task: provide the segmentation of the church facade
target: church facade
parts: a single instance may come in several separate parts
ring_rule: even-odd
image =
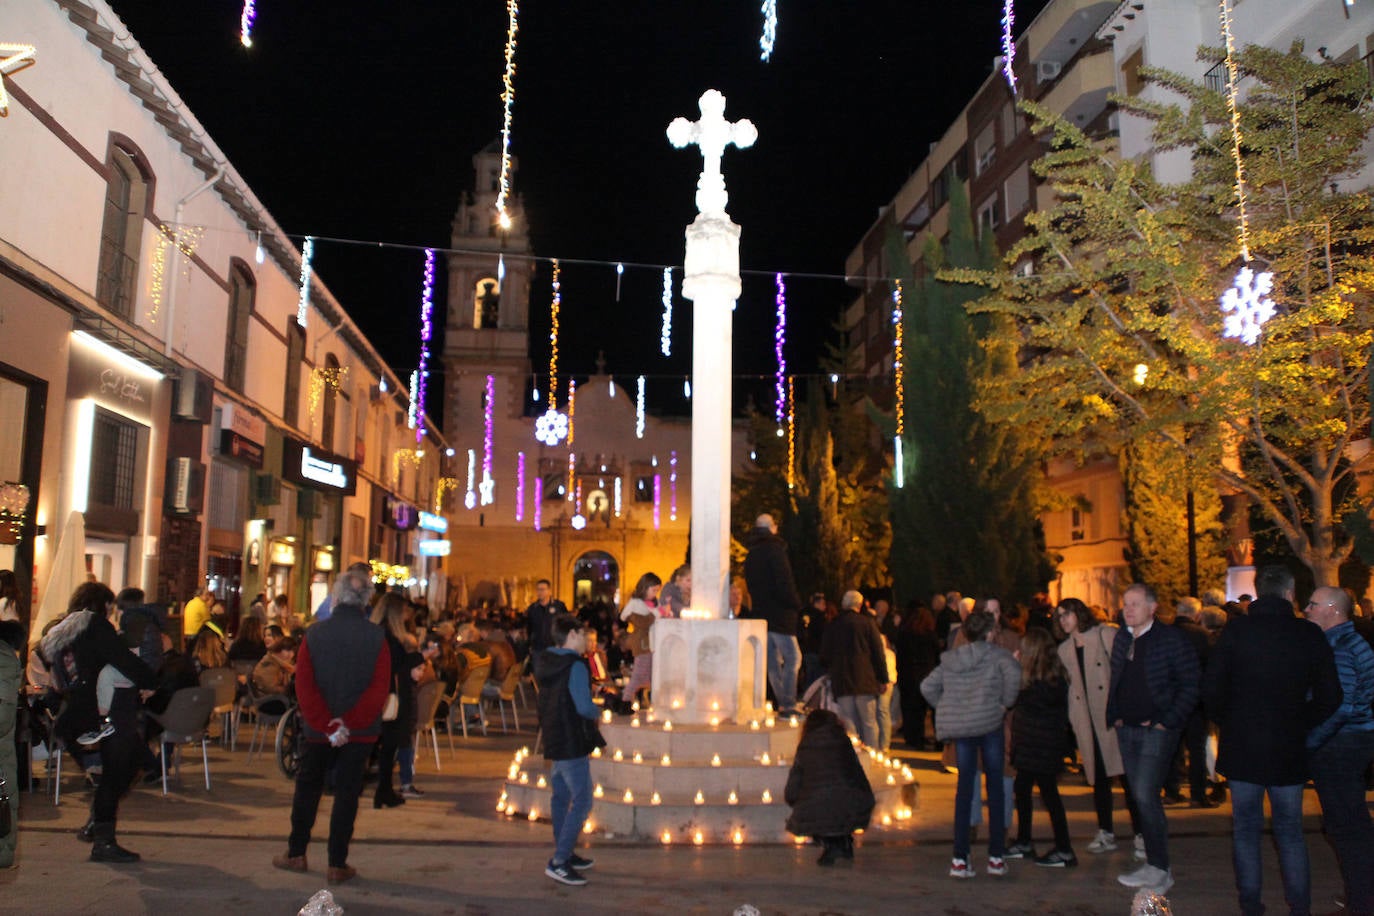
[[[535,439],[536,416],[549,410],[547,369],[535,372],[531,360],[529,316],[532,308],[548,308],[552,290],[531,291],[535,264],[520,196],[509,200],[510,229],[499,228],[495,208],[500,170],[500,149],[493,144],[474,156],[475,187],[456,210],[448,260],[448,310],[442,355],[445,387],[444,436],[453,448],[448,462],[454,485],[445,499],[450,550],[444,571],[468,606],[526,606],[538,579],[549,578],[556,596],[573,608],[597,599],[624,604],[641,574],[652,571],[665,580],[687,560],[691,509],[691,425],[688,419],[646,416],[640,426],[634,391],[626,391],[601,369],[591,377],[557,379],[557,410],[568,417],[568,435],[555,445]],[[732,443],[736,464],[748,453],[740,430]]]

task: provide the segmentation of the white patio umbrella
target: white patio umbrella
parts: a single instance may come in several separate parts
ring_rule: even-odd
[[[73,511],[69,516],[60,536],[57,550],[53,557],[52,566],[37,611],[32,617],[29,639],[30,646],[36,645],[47,625],[65,614],[71,596],[77,587],[87,581],[88,571],[86,565],[86,542],[83,513]]]

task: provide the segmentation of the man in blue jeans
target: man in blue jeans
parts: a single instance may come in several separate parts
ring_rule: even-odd
[[[1242,916],[1263,914],[1261,841],[1264,823],[1263,798],[1268,795],[1285,899],[1292,914],[1311,911],[1310,866],[1302,824],[1302,796],[1308,773],[1305,745],[1308,731],[1339,708],[1342,691],[1331,651],[1320,630],[1294,615],[1295,582],[1292,572],[1281,566],[1264,566],[1256,576],[1257,597],[1244,616],[1238,616],[1226,626],[1210,654],[1203,685],[1206,712],[1221,727],[1217,770],[1228,778],[1233,806],[1233,865]]]
[[[1165,894],[1173,883],[1168,851],[1167,823],[1160,794],[1183,728],[1198,701],[1200,674],[1197,653],[1182,632],[1155,620],[1157,599],[1152,587],[1138,583],[1129,586],[1123,597],[1124,628],[1113,643],[1106,717],[1116,732],[1129,787],[1139,811],[1146,852],[1147,863],[1117,879],[1124,885]]]
[[[1364,775],[1374,757],[1374,650],[1355,630],[1349,596],[1341,589],[1325,587],[1316,590],[1306,608],[1306,617],[1320,627],[1332,649],[1343,694],[1339,708],[1309,734],[1307,743],[1312,778],[1322,807],[1324,831],[1336,851],[1345,884],[1347,913],[1357,916],[1374,916],[1374,830],[1366,800]]]
[[[744,565],[744,574],[752,603],[751,614],[766,621],[768,634],[768,677],[781,713],[785,715],[796,712],[798,677],[801,665],[801,652],[797,637],[798,618],[801,602],[795,583],[785,541],[777,533],[777,525],[770,514],[761,514],[757,519],[747,542],[749,550]]]
[[[590,755],[594,749],[605,745],[596,723],[598,711],[591,698],[589,669],[585,659],[586,637],[583,623],[569,614],[559,614],[550,622],[550,636],[554,646],[535,656],[534,669],[539,688],[539,718],[545,758],[550,760],[551,810],[555,851],[544,872],[547,876],[565,885],[582,886],[588,882],[582,873],[594,866],[594,860],[577,855],[573,850],[592,806]]]

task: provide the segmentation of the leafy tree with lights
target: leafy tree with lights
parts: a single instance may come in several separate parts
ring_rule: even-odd
[[[959,271],[956,278],[992,287],[973,311],[1010,319],[1008,342],[1020,348],[1022,372],[988,378],[979,393],[980,408],[990,420],[1040,431],[1062,445],[1105,450],[1150,440],[1164,444],[1193,469],[1209,469],[1222,493],[1244,494],[1322,585],[1334,585],[1354,542],[1341,523],[1363,508],[1351,481],[1369,466],[1369,351],[1374,338],[1374,264],[1369,256],[1374,227],[1368,194],[1340,185],[1362,168],[1361,147],[1374,125],[1368,78],[1362,64],[1313,63],[1296,45],[1286,52],[1253,46],[1235,55],[1244,96],[1236,103],[1246,181],[1238,183],[1227,94],[1167,71],[1145,69],[1141,75],[1183,97],[1183,106],[1118,97],[1120,108],[1151,120],[1158,149],[1188,151],[1194,172],[1185,184],[1163,185],[1141,163],[1126,161],[1044,108],[1022,103],[1050,147],[1034,168],[1055,193],[1054,206],[1027,216],[1028,235],[1005,256],[1008,268],[1032,262],[1034,273]],[[1264,274],[1271,274],[1274,313],[1251,344],[1226,334],[1248,329],[1228,324],[1218,302],[1234,278],[1258,286]],[[1224,50],[1202,48],[1200,59],[1222,61]],[[1248,235],[1249,264],[1237,254]]]
[[[898,600],[921,599],[948,588],[1024,601],[1045,587],[1055,570],[1046,550],[1038,516],[1048,496],[1041,485],[1039,433],[988,420],[974,408],[978,387],[1016,371],[1015,351],[993,328],[1007,320],[990,314],[969,315],[966,307],[979,291],[940,279],[937,275],[945,267],[971,269],[992,264],[995,254],[976,239],[965,189],[956,181],[950,191],[949,240],[943,245],[931,238],[923,255],[924,269],[918,278],[908,259],[904,237],[895,225],[889,228],[885,252],[903,291],[904,395],[903,486],[897,488],[894,474],[887,481],[893,528],[892,570]],[[893,417],[871,411],[888,436],[896,433]]]

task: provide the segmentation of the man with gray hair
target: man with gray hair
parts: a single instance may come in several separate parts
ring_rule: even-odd
[[[768,644],[768,677],[781,713],[788,714],[796,711],[798,679],[801,663],[801,651],[797,637],[798,617],[802,602],[796,588],[785,541],[777,533],[777,526],[772,516],[766,513],[759,516],[747,541],[749,550],[744,563],[744,574],[752,605],[752,615],[766,620]]]
[[[371,623],[365,610],[374,590],[369,566],[355,563],[339,576],[331,592],[332,616],[307,628],[296,659],[296,688],[304,732],[291,812],[291,830],[286,854],[274,857],[273,866],[287,871],[307,872],[306,852],[324,786],[326,770],[333,768],[334,796],[329,832],[327,881],[331,884],[343,883],[357,874],[347,861],[366,764],[380,733],[381,718],[391,684],[391,659],[382,628]]]
[[[878,699],[889,679],[882,639],[876,620],[863,612],[864,597],[859,591],[849,590],[841,598],[841,612],[826,628],[821,651],[821,661],[830,678],[840,715],[866,746],[877,749],[880,741],[877,717]]]

